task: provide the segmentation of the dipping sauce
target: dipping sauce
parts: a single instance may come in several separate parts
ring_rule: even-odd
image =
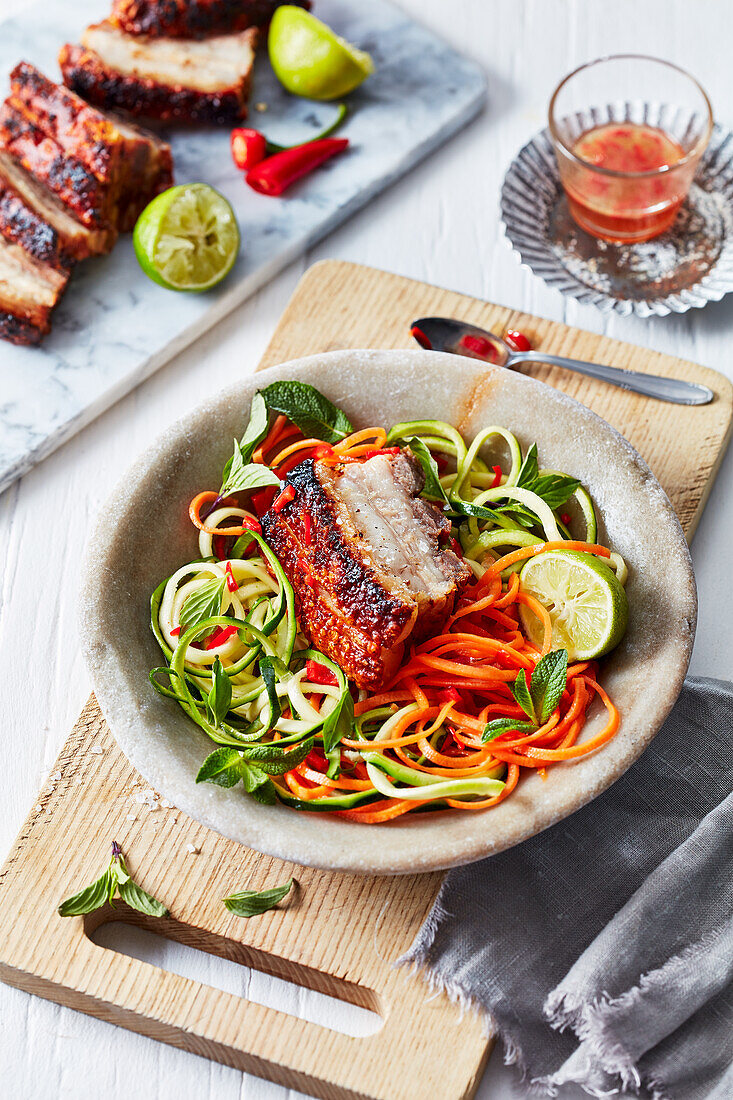
[[[681,145],[661,129],[642,124],[626,123],[609,123],[584,131],[573,145],[572,151],[583,163],[570,160],[565,164],[562,179],[572,216],[579,225],[595,236],[612,241],[643,241],[658,235],[672,224],[686,195],[690,183],[686,173],[669,170],[687,156]],[[646,176],[610,175],[604,173],[653,173]]]

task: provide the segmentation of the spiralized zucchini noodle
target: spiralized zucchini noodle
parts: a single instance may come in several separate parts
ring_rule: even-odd
[[[254,445],[240,447],[249,467],[269,468],[279,479],[309,456],[331,463],[358,461],[395,445],[410,446],[429,474],[424,494],[441,503],[452,522],[452,546],[465,560],[474,575],[440,634],[412,647],[388,687],[377,693],[357,692],[334,661],[309,646],[297,624],[293,590],[276,556],[263,539],[258,521],[280,491],[264,470],[257,488],[200,492],[191,503],[190,516],[198,532],[199,556],[161,583],[151,597],[151,625],[166,661],[149,675],[157,692],[176,701],[217,747],[204,761],[197,779],[230,787],[242,781],[248,794],[265,803],[279,802],[300,810],[332,813],[363,825],[386,822],[408,812],[448,810],[475,811],[497,806],[516,790],[523,770],[539,771],[593,752],[613,737],[619,727],[619,713],[598,681],[597,661],[571,662],[552,713],[530,723],[512,688],[521,675],[528,681],[541,659],[551,652],[552,624],[547,610],[521,587],[518,571],[531,556],[555,549],[575,550],[605,560],[623,585],[627,570],[621,556],[598,544],[595,509],[586,489],[559,471],[539,469],[535,446],[524,454],[515,435],[503,426],[489,426],[468,443],[452,424],[423,420],[350,432],[333,444],[303,433],[290,419],[267,410]],[[580,741],[590,705],[597,697],[608,713],[604,727],[590,739]],[[542,645],[532,643],[522,625],[522,609],[538,618]],[[502,455],[500,464],[490,465],[486,453]],[[254,403],[248,434],[256,436]]]

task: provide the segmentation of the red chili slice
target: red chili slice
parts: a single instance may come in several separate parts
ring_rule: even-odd
[[[491,489],[500,486],[502,478],[502,471],[500,466],[496,465],[492,467],[495,476],[491,485]]]
[[[279,513],[284,507],[294,499],[295,495],[295,489],[293,485],[287,485],[281,492],[272,504],[272,510]]]
[[[217,628],[212,634],[207,637],[203,647],[208,651],[215,647],[224,644],[232,635],[237,633],[238,629],[236,626],[229,626],[227,627]]]
[[[177,636],[180,634],[181,630],[181,626],[177,626],[170,631],[171,636]]]
[[[337,686],[338,682],[337,678],[325,664],[309,658],[306,662],[306,675],[308,680],[313,683]]]
[[[227,562],[225,569],[227,588],[229,592],[233,592],[238,591],[239,585],[233,575],[231,567],[231,562]]]

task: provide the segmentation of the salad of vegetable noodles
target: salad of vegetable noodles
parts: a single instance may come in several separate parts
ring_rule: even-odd
[[[539,770],[594,752],[617,733],[619,714],[598,680],[598,659],[619,643],[627,623],[626,566],[619,555],[596,543],[597,525],[592,499],[578,481],[556,470],[540,469],[535,444],[523,453],[517,438],[503,426],[489,426],[468,443],[452,425],[428,419],[355,431],[344,414],[314,388],[299,382],[276,382],[254,395],[248,427],[225,468],[220,489],[200,492],[190,504],[190,518],[198,531],[199,555],[158,586],[152,596],[152,628],[167,662],[149,674],[156,691],[176,701],[216,746],[202,764],[197,779],[230,788],[241,782],[249,795],[261,802],[338,815],[365,824],[384,822],[410,811],[477,810],[496,806],[515,791],[523,769]],[[282,479],[306,458],[345,464],[392,451],[407,447],[425,473],[423,497],[436,503],[451,523],[450,544],[471,570],[472,577],[440,631],[408,648],[396,673],[381,691],[356,690],[335,661],[310,646],[299,627],[293,588],[280,561],[263,537],[259,518],[282,502]],[[589,706],[598,698],[608,714],[604,726],[590,740],[580,741]],[[499,465],[486,460],[488,453],[504,455]]]

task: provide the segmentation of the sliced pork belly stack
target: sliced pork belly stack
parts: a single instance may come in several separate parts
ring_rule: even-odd
[[[277,555],[294,587],[301,629],[321,651],[332,658],[359,687],[379,689],[394,675],[408,642],[413,643],[438,630],[453,609],[458,594],[471,575],[469,568],[442,543],[450,528],[439,508],[419,498],[424,482],[423,470],[408,451],[395,455],[381,454],[364,461],[333,466],[309,459],[292,470],[285,481],[295,489],[294,499],[278,511],[270,510],[262,520],[263,534]]]
[[[0,337],[18,344],[37,344],[50,329],[51,315],[65,289],[69,279],[69,271],[39,261],[18,245],[0,237]]]
[[[80,46],[65,45],[58,58],[65,83],[90,102],[104,108],[125,110],[134,115],[156,119],[210,123],[232,123],[246,116],[257,35],[257,29],[252,29],[236,34],[210,37],[200,41],[127,35],[108,21],[87,28]]]
[[[130,35],[173,38],[196,39],[211,35],[232,34],[249,28],[266,26],[277,7],[284,3],[293,3],[303,7],[310,7],[309,0],[113,0],[110,21],[123,32]]]
[[[112,226],[91,229],[75,218],[47,187],[40,183],[6,152],[0,151],[0,232],[8,240],[21,246],[37,259],[55,266],[68,266],[74,261],[109,252],[117,239],[117,230]]]
[[[48,174],[40,177],[53,189],[59,172],[54,166],[60,163],[72,166],[74,180],[90,175],[98,185],[90,184],[95,225],[109,224],[123,231],[131,229],[140,212],[154,196],[172,183],[172,158],[169,146],[154,135],[92,107],[70,90],[49,80],[29,63],[23,61],[11,72],[11,96],[7,104],[12,117],[24,116],[26,130],[41,136],[39,143],[44,149],[42,160]],[[31,157],[27,136],[24,145],[26,166],[35,171],[28,162]],[[68,196],[56,191],[61,199],[69,205]],[[82,217],[80,211],[72,206],[77,216]],[[86,180],[79,189],[87,188]]]

